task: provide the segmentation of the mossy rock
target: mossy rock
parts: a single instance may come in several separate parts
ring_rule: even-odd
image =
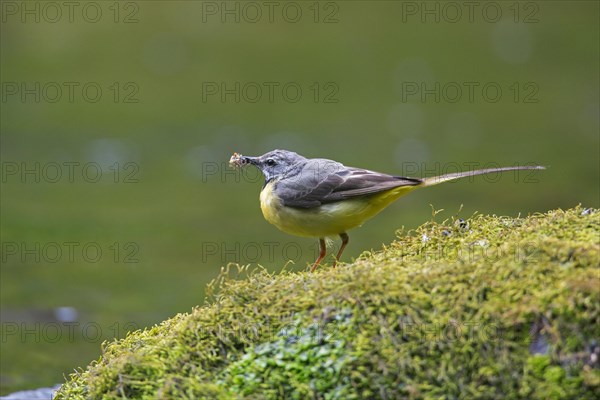
[[[225,399],[238,398],[355,399],[374,398],[597,399],[600,392],[599,253],[600,212],[579,207],[518,218],[475,215],[467,221],[430,222],[407,234],[399,233],[398,240],[378,252],[365,253],[354,262],[334,269],[324,265],[315,273],[286,271],[276,274],[246,267],[228,268],[209,286],[210,298],[206,305],[174,317],[155,327],[130,333],[125,339],[105,344],[100,358],[82,371],[71,375],[58,394],[57,399],[100,398],[188,398]]]

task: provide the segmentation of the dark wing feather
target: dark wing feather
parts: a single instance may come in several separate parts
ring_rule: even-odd
[[[402,186],[413,186],[421,184],[423,180],[417,179],[393,176],[372,171],[344,166],[338,163],[327,160],[314,160],[309,161],[300,171],[297,175],[292,176],[283,179],[277,183],[276,192],[286,206],[300,208],[311,208],[330,203],[352,198],[366,196],[385,191]]]

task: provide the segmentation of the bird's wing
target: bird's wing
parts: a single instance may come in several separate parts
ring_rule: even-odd
[[[328,160],[312,159],[295,175],[284,178],[277,182],[276,193],[285,206],[300,208],[312,208],[320,205],[373,194],[402,186],[413,186],[421,184],[423,180],[394,176],[358,168],[346,167],[339,163]]]

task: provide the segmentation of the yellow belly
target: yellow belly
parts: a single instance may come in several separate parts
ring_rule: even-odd
[[[392,189],[366,197],[356,198],[328,204],[308,209],[285,207],[277,196],[273,192],[274,181],[264,187],[260,195],[261,209],[266,220],[284,232],[297,236],[316,237],[334,236],[361,225],[367,220],[377,214],[398,198],[416,188],[416,186],[405,186]]]

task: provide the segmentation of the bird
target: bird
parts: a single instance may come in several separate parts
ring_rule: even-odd
[[[257,157],[244,156],[236,152],[231,157],[229,163],[234,169],[250,165],[257,167],[263,174],[265,181],[260,194],[260,205],[264,218],[283,232],[297,236],[319,238],[319,255],[310,269],[313,273],[326,255],[326,238],[340,236],[341,246],[334,260],[332,267],[336,265],[349,241],[348,230],[361,226],[364,222],[376,215],[399,198],[418,188],[427,187],[462,178],[485,174],[517,170],[546,169],[542,166],[521,166],[501,167],[466,171],[425,178],[414,178],[391,175],[361,168],[349,167],[333,160],[320,158],[307,158],[292,151],[276,149]]]

